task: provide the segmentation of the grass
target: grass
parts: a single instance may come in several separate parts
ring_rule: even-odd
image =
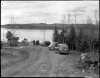
[[[13,55],[10,53],[8,53],[1,55],[1,60],[2,58],[1,63],[2,63],[1,66],[2,69],[5,69],[11,66],[17,64],[15,63],[19,63],[29,58],[29,52],[28,52],[25,50],[19,50],[18,54],[19,53],[22,55],[19,56]],[[6,60],[5,64],[4,61],[5,59]],[[3,59],[4,59],[4,60],[3,60]]]
[[[94,70],[87,69],[84,73],[82,70],[84,69],[80,68],[77,68],[77,63],[80,56],[81,52],[74,51],[70,51],[69,55],[65,55],[60,61],[60,63],[64,65],[62,69],[59,70],[64,74],[65,74],[65,76],[70,75],[71,76],[75,76],[79,77],[80,76],[84,76],[82,77],[89,75],[91,76],[91,74],[93,78],[96,78],[99,74],[99,68],[98,68]],[[99,54],[97,53],[92,52],[88,52],[88,55],[92,58],[89,60],[94,61],[99,59]],[[63,64],[64,63],[66,64]],[[67,67],[67,68],[66,69],[66,67]],[[59,73],[60,73],[60,72],[59,71]],[[67,73],[68,74],[66,74],[66,73]],[[95,77],[95,75],[96,75],[96,76]]]

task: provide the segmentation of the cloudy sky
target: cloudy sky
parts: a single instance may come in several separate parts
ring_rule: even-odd
[[[63,14],[67,14],[66,15],[69,13],[71,14],[71,18],[73,21],[74,17],[75,16],[73,16],[75,12],[76,11],[78,15],[77,17],[77,21],[78,23],[82,23],[85,19],[86,21],[87,16],[91,16],[92,19],[93,17],[93,10],[98,9],[99,11],[99,1],[2,1],[1,4],[1,25],[8,24],[10,23],[11,19],[11,15],[15,17],[16,23],[22,24],[35,23],[44,23],[46,19],[46,23],[50,24],[55,23],[61,23],[61,21]]]

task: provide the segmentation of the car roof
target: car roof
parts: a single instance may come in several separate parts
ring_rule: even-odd
[[[53,45],[54,44],[58,44],[58,42],[52,42],[51,44]]]
[[[42,41],[42,43],[47,42],[51,42],[49,41]]]
[[[60,45],[67,45],[65,44],[57,44]]]
[[[59,42],[52,42],[54,44]]]

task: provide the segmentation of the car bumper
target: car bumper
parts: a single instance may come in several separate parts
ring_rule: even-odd
[[[70,53],[67,51],[62,51],[61,49],[61,53]]]
[[[47,47],[51,50],[54,50],[54,48],[52,47]]]
[[[51,49],[51,47],[47,47],[50,49]]]

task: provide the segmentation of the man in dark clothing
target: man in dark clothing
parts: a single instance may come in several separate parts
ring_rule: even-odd
[[[37,45],[39,45],[39,40],[37,40]]]
[[[35,40],[33,40],[33,44],[35,47]]]

